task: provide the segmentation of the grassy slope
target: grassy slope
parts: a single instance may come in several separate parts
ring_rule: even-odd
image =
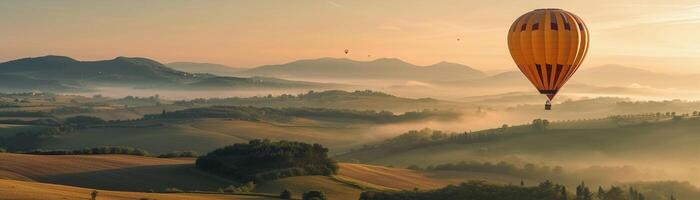
[[[85,200],[90,198],[90,193],[94,190],[90,189],[50,184],[0,179],[0,193],[2,199],[23,200],[65,199],[66,200]],[[198,194],[179,193],[175,194],[142,193],[136,192],[121,192],[100,190],[98,193],[98,199],[103,200],[131,200],[145,198],[149,199],[168,200],[179,200],[183,199],[194,200],[241,200],[264,199],[276,199],[271,198],[252,196],[230,195]]]
[[[367,165],[360,164],[340,163],[340,170],[338,176],[342,178],[346,178],[360,182],[392,189],[402,189],[409,190],[414,188],[429,189],[438,188],[448,184],[449,182],[441,180],[429,178],[418,172],[412,170],[379,166]]]
[[[166,187],[174,187],[186,190],[201,190],[216,191],[219,187],[223,187],[235,183],[197,171],[193,168],[192,159],[165,159],[146,157],[115,155],[77,155],[63,156],[31,155],[0,153],[0,179],[9,179],[44,182],[49,183],[110,190],[131,191],[147,191],[151,189],[161,191]],[[341,163],[338,177],[365,185],[369,185],[384,189],[406,189],[419,188],[424,189],[441,187],[456,180],[444,181],[432,178],[428,178],[416,171],[387,167]],[[323,191],[332,199],[345,200],[356,200],[362,190],[356,185],[350,184],[337,178],[321,176],[303,176],[286,178],[257,185],[255,192],[277,194],[286,188],[291,190],[297,198],[306,190],[319,189]],[[2,190],[2,183],[0,183],[0,194],[9,193]]]
[[[329,199],[338,200],[357,200],[362,190],[347,184],[339,182],[330,177],[322,176],[304,176],[302,177],[293,177],[281,179],[257,185],[254,192],[269,193],[278,193],[286,189],[291,190],[295,198],[301,198],[302,193],[309,190],[320,190],[324,192]]]
[[[0,153],[0,178],[18,179],[93,188],[132,191],[161,191],[169,187],[174,187],[187,190],[207,190],[214,191],[219,188],[234,184],[233,182],[204,173],[195,169],[191,159],[164,159],[148,157],[117,155],[85,155],[53,156]]]
[[[282,139],[320,143],[335,149],[347,148],[361,144],[361,141],[357,140],[358,135],[369,133],[366,127],[331,127],[312,125],[283,125],[258,122],[218,119],[204,119],[202,120],[193,120],[164,123],[160,126],[133,127],[123,128],[94,128],[82,130],[59,137],[43,144],[41,148],[48,149],[75,149],[79,148],[112,145],[130,146],[144,149],[152,153],[160,154],[165,152],[194,150],[201,153],[210,151],[216,148],[257,138],[266,138],[276,140]]]
[[[40,128],[40,126],[26,125],[20,125],[4,124],[0,124],[0,138],[10,136],[14,136],[16,133],[24,131],[32,131],[36,130]]]
[[[700,119],[695,118],[679,121],[671,121],[620,127],[612,127],[602,122],[595,122],[601,126],[592,128],[585,128],[571,124],[565,124],[566,129],[558,129],[539,132],[520,133],[498,140],[466,144],[460,144],[456,143],[437,145],[397,152],[385,152],[381,150],[362,151],[341,156],[340,160],[350,160],[355,159],[365,163],[388,165],[407,166],[413,164],[425,165],[474,160],[490,160],[497,161],[515,157],[525,158],[531,162],[581,162],[586,163],[593,159],[602,162],[609,160],[657,160],[683,162],[691,162],[696,159],[685,160],[682,158],[692,158],[698,150],[697,143],[700,139],[700,135],[696,133],[700,126]]]
[[[148,114],[157,114],[162,112],[163,110],[168,111],[173,111],[185,109],[186,107],[179,106],[175,105],[165,105],[144,106],[130,108],[108,109],[98,110],[94,112],[86,113],[79,113],[63,115],[57,116],[60,118],[66,118],[76,116],[93,116],[98,117],[105,120],[120,120],[139,119]]]

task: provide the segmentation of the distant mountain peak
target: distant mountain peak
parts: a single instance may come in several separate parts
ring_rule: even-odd
[[[80,62],[72,58],[66,56],[50,55],[45,55],[47,56],[33,57],[29,57],[11,61],[8,61],[8,63],[11,62],[19,63],[24,62],[44,62],[61,63],[65,63]]]
[[[363,79],[395,79],[424,81],[441,80],[463,80],[486,77],[484,73],[480,71],[464,65],[446,62],[442,62],[429,66],[420,66],[409,63],[397,58],[379,58],[369,61],[361,61],[344,58],[332,58],[324,57],[324,58],[300,60],[284,64],[262,66],[246,70],[238,73],[247,76],[293,77],[300,78],[340,78]]]

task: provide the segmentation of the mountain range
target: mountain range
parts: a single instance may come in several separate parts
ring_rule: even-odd
[[[171,63],[168,63],[164,65],[174,69],[186,72],[193,73],[206,73],[225,76],[237,76],[237,73],[245,70],[248,68],[237,68],[219,64],[208,63],[188,62],[175,62]]]
[[[321,58],[300,60],[284,64],[272,65],[265,65],[253,68],[227,68],[223,65],[203,63],[172,63],[168,66],[190,72],[207,73],[222,75],[249,76],[260,76],[306,80],[311,80],[319,78],[334,79],[371,79],[420,81],[448,85],[460,86],[468,85],[472,86],[497,84],[502,85],[528,83],[520,72],[516,70],[503,72],[492,75],[465,65],[447,62],[442,62],[428,66],[419,66],[394,58],[381,58],[370,61],[358,61],[342,58]],[[700,74],[691,74],[685,75],[660,73],[637,68],[618,65],[605,65],[589,68],[584,66],[570,79],[571,83],[610,87],[641,87],[646,86],[658,88],[682,88],[691,89],[696,88],[694,81],[700,78]]]
[[[88,90],[93,87],[106,86],[124,86],[140,88],[171,89],[222,89],[245,88],[322,88],[328,86],[323,84],[299,81],[291,81],[273,78],[261,77],[255,77],[245,78],[185,72],[174,69],[151,59],[143,58],[118,57],[111,60],[89,61],[80,61],[64,56],[44,56],[33,58],[26,58],[0,63],[0,89],[13,91],[20,90],[65,91]]]
[[[79,91],[101,86],[125,86],[139,88],[168,89],[182,90],[193,89],[273,88],[328,89],[337,88],[341,85],[330,83],[319,83],[304,81],[293,81],[281,79],[310,80],[321,78],[329,79],[380,80],[420,81],[438,85],[462,88],[514,86],[529,88],[527,80],[517,71],[505,72],[489,76],[483,72],[465,65],[443,62],[428,66],[419,66],[393,58],[382,58],[370,61],[358,61],[342,58],[325,58],[301,60],[279,65],[268,65],[252,68],[232,68],[224,65],[205,63],[183,62],[165,64],[146,58],[118,57],[110,60],[90,61],[80,61],[64,56],[45,56],[33,58],[26,58],[0,63],[0,89],[7,91],[25,91],[30,90],[53,91]],[[591,68],[583,68],[573,76],[568,86],[574,84],[605,87],[640,88],[664,88],[697,89],[695,81],[700,78],[698,74],[679,75],[654,72],[641,69],[616,65],[607,65]]]
[[[428,66],[419,66],[394,58],[381,58],[370,61],[358,61],[341,58],[322,58],[316,59],[301,60],[279,65],[265,65],[236,73],[243,76],[266,76],[282,78],[327,78],[350,79],[414,80],[418,81],[459,80],[482,78],[486,77],[486,74],[471,67],[455,63],[443,62]]]

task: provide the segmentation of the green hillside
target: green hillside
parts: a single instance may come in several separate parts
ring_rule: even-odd
[[[428,98],[416,99],[400,97],[380,92],[367,90],[363,91],[355,91],[351,92],[339,90],[328,90],[319,92],[311,91],[304,93],[295,95],[287,94],[277,96],[247,97],[217,98],[186,100],[174,102],[176,105],[191,106],[204,106],[217,105],[240,106],[273,107],[308,107],[321,108],[344,109],[367,110],[385,110],[395,112],[401,112],[414,111],[426,109],[438,109],[443,110],[473,108],[470,104],[446,101]]]
[[[694,161],[681,159],[692,157],[698,152],[695,142],[700,140],[700,136],[693,131],[700,127],[700,117],[681,117],[659,116],[658,115],[616,116],[603,119],[559,122],[552,122],[543,129],[530,124],[526,125],[454,134],[450,134],[431,131],[412,132],[390,140],[363,148],[338,157],[342,160],[356,160],[367,163],[404,166],[415,164],[422,165],[452,163],[467,160],[510,160],[520,158],[535,162],[577,164],[586,164],[589,159],[596,159],[600,165],[608,160],[616,160],[624,162],[635,162],[651,159],[661,162],[686,163],[694,163]],[[670,157],[665,155],[675,155]]]

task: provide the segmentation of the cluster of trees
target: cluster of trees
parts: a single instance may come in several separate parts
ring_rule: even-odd
[[[176,152],[171,152],[163,154],[158,155],[158,158],[192,158],[197,157],[200,155],[196,152],[192,151],[174,151]]]
[[[78,128],[85,128],[91,126],[98,125],[102,125],[107,123],[108,122],[100,118],[92,116],[74,116],[76,117],[71,117],[64,120],[64,125],[68,126],[72,126]]]
[[[531,125],[534,130],[542,131],[547,129],[550,123],[548,120],[544,119],[534,119]]]
[[[52,119],[43,119],[31,121],[31,123],[24,123],[27,124],[48,126],[37,130],[17,132],[14,136],[10,137],[0,138],[0,146],[15,151],[22,151],[31,150],[37,148],[42,141],[61,135],[67,134],[76,130],[88,127],[107,124],[107,121],[103,120],[100,118],[89,116],[74,116],[76,117],[71,117],[59,122]]]
[[[247,193],[252,192],[255,188],[256,184],[253,182],[250,181],[245,184],[238,186],[236,186],[232,185],[222,190],[224,192],[236,194]]]
[[[569,195],[565,187],[548,181],[541,183],[537,186],[533,187],[506,185],[495,185],[487,184],[482,181],[472,181],[456,185],[450,185],[444,188],[434,190],[422,191],[415,190],[413,191],[388,192],[370,191],[363,192],[360,197],[360,200],[404,200],[408,199],[415,200],[435,200],[433,199],[448,200],[477,199],[482,200],[511,200],[515,199],[522,200],[567,200]]]
[[[495,164],[488,162],[463,162],[454,164],[450,163],[432,166],[429,166],[424,169],[414,165],[409,167],[409,169],[417,170],[436,171],[459,171],[480,172],[504,174],[529,178],[543,178],[541,177],[555,178],[561,176],[564,172],[563,168],[559,166],[552,167],[544,165],[540,166],[533,164],[526,164],[521,167],[514,164],[508,163],[503,161]]]
[[[57,115],[63,115],[79,113],[87,113],[92,112],[95,110],[91,107],[71,106],[65,106],[57,108],[56,108],[49,111],[50,114]]]
[[[273,142],[268,140],[257,140],[252,140],[247,143],[239,143],[217,149],[197,159],[196,166],[201,170],[217,174],[235,180],[243,182],[253,181],[258,183],[281,178],[293,176],[310,175],[331,175],[337,173],[338,167],[337,162],[327,156],[328,149],[318,144],[309,144],[300,142],[284,141]]]
[[[50,117],[52,116],[48,113],[39,111],[3,111],[1,112],[0,113],[0,117]]]
[[[52,138],[75,130],[75,127],[67,126],[59,125],[59,126],[43,128],[35,131],[24,131],[16,133],[13,137],[6,137],[0,138],[0,146],[12,151],[24,151],[34,149],[38,147],[40,143],[46,139]]]
[[[370,111],[372,110],[363,111],[344,109],[310,108],[275,108],[263,107],[241,106],[214,106],[203,108],[194,108],[171,112],[164,112],[160,114],[152,115],[146,115],[143,119],[204,118],[224,118],[254,121],[262,121],[266,120],[275,121],[287,121],[294,117],[315,118],[321,118],[345,120],[355,120],[368,121],[376,123],[386,123],[432,119],[447,120],[459,118],[460,114],[456,112],[450,111],[425,110],[418,112],[408,112],[399,115],[386,111]]]
[[[357,150],[351,148],[351,152],[375,149],[379,149],[391,152],[402,151],[430,146],[452,143],[467,144],[485,142],[497,140],[518,133],[522,133],[522,131],[510,130],[513,128],[506,125],[499,128],[483,130],[474,132],[452,133],[447,133],[442,131],[429,129],[413,130],[375,144],[365,144],[362,148]],[[533,130],[529,128],[525,129],[518,129],[521,130],[532,132]]]
[[[132,155],[142,156],[146,156],[151,155],[146,151],[141,149],[129,147],[117,146],[107,146],[103,147],[88,148],[75,150],[44,150],[40,149],[24,152],[18,152],[20,153],[42,155],[92,155],[109,154]]]
[[[611,188],[607,190],[601,187],[598,188],[598,192],[594,195],[600,200],[644,200],[647,198],[643,194],[639,192],[634,188],[630,187],[627,192],[620,187],[615,186],[611,186]],[[591,192],[585,192],[587,199],[582,200],[589,200],[591,195],[587,195]],[[672,199],[676,199],[672,197]]]
[[[303,193],[302,194],[302,200],[325,200],[327,199],[325,193],[319,190],[310,190]],[[288,189],[286,189],[282,191],[279,196],[282,199],[292,199],[292,192]]]
[[[482,181],[471,181],[457,185],[450,185],[444,188],[434,190],[420,191],[419,190],[394,192],[388,191],[366,191],[361,194],[360,200],[404,200],[408,199],[415,200],[431,200],[435,199],[446,200],[478,199],[481,200],[511,200],[515,199],[522,200],[591,200],[595,199],[600,200],[645,200],[644,196],[632,187],[629,192],[625,192],[620,188],[614,186],[607,190],[600,187],[598,193],[593,194],[587,186],[583,183],[577,187],[575,193],[571,194],[565,186],[546,181],[538,185],[533,187],[506,185],[495,185],[487,184]]]
[[[277,96],[270,95],[264,96],[245,97],[245,98],[240,97],[222,98],[208,98],[210,99],[199,98],[191,100],[176,101],[175,104],[184,106],[205,105],[251,105],[259,103],[281,102],[296,101],[294,102],[305,101],[327,101],[350,100],[365,97],[395,97],[385,93],[369,90],[349,92],[340,90],[329,90],[320,92],[311,91],[295,95],[288,94],[284,94]]]

